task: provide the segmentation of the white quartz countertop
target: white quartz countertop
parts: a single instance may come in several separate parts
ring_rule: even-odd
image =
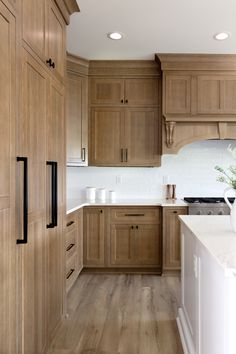
[[[184,216],[179,216],[180,220],[188,227],[197,238],[205,247],[209,252],[223,268],[227,271],[232,272],[236,275],[236,233],[232,231],[230,223],[230,216],[207,216],[188,215]]]
[[[67,202],[67,214],[69,214],[85,206],[157,206],[168,207],[187,206],[187,205],[183,200],[179,200],[153,199],[116,199],[116,201],[110,201],[108,200],[104,202],[97,201],[93,202],[89,202],[88,200],[84,199],[78,199],[74,198],[76,199],[68,199]]]

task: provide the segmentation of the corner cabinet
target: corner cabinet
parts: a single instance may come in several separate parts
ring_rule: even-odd
[[[161,154],[161,122],[160,118],[161,94],[161,82],[158,67],[153,61],[110,61],[93,61],[90,63],[89,76],[90,113],[89,126],[89,165],[100,166],[159,166]]]
[[[73,55],[67,55],[67,108],[66,112],[67,128],[67,166],[88,166],[88,62],[80,58]]]
[[[181,268],[181,258],[180,237],[180,222],[178,218],[179,215],[185,215],[189,212],[187,207],[164,207],[163,210],[163,273],[172,273],[179,272]]]

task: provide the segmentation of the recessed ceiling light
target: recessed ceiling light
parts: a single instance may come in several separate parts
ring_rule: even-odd
[[[119,32],[111,32],[107,34],[107,37],[110,39],[115,40],[119,40],[123,38],[123,34]]]
[[[225,40],[229,38],[231,34],[228,32],[221,32],[219,33],[218,33],[213,36],[215,40],[221,41]]]

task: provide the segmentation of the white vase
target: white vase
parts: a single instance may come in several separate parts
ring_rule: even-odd
[[[229,187],[225,189],[224,194],[224,198],[226,202],[230,209],[230,219],[232,228],[235,233],[236,231],[236,197],[233,204],[230,203],[227,196],[227,192],[231,190],[234,190],[232,191],[236,192],[234,188]]]

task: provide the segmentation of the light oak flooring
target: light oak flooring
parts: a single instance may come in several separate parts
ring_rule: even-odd
[[[64,320],[59,328],[48,352],[52,354],[183,354],[175,319],[177,311],[180,287],[180,280],[176,277],[161,277],[153,275],[147,275],[81,274],[69,295],[68,302],[68,319]]]

